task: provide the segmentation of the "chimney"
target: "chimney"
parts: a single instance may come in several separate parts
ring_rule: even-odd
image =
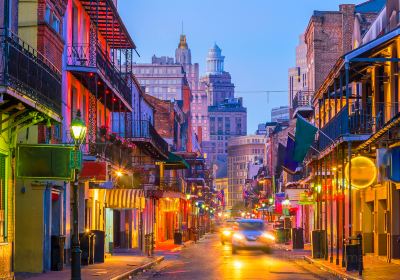
[[[355,5],[353,4],[343,4],[339,6],[339,9],[342,15],[342,55],[343,55],[352,50],[352,40],[354,27],[355,13]]]

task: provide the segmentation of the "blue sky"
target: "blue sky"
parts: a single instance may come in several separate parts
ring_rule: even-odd
[[[138,51],[141,57],[137,58],[137,62],[150,62],[152,54],[173,56],[179,41],[182,20],[192,54],[192,62],[199,62],[201,73],[204,73],[207,51],[215,42],[220,46],[225,57],[225,70],[230,72],[237,91],[283,90],[287,90],[287,69],[295,64],[295,47],[298,41],[298,37],[305,29],[313,10],[338,10],[338,5],[344,3],[360,3],[365,1],[355,0],[293,0],[285,1],[263,0],[118,0],[118,7],[120,14],[137,46]],[[269,102],[266,93],[237,93],[236,96],[243,96],[245,105],[248,109],[248,134],[254,133],[258,124],[269,120],[271,108],[282,105],[287,105],[288,101],[287,93],[270,93]]]

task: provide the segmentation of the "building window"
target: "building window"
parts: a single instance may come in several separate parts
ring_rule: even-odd
[[[49,25],[50,24],[50,20],[51,10],[49,6],[46,6],[45,15],[45,23],[46,21]]]
[[[51,25],[54,30],[58,33],[60,33],[60,21],[57,16],[56,17],[53,13],[52,21]]]

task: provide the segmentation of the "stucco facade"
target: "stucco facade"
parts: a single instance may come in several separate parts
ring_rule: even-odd
[[[228,191],[229,191],[227,207],[231,209],[234,206],[243,202],[243,192],[247,178],[248,180],[249,163],[262,163],[265,156],[266,146],[266,138],[262,135],[248,135],[250,136],[234,137],[229,140],[227,149],[228,151]]]

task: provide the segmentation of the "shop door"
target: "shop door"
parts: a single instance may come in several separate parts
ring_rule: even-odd
[[[107,253],[111,253],[113,248],[114,243],[113,245],[114,239],[113,241],[114,234],[114,230],[113,232],[114,226],[114,214],[112,209],[106,208],[105,211],[105,232],[106,236],[105,247]]]

